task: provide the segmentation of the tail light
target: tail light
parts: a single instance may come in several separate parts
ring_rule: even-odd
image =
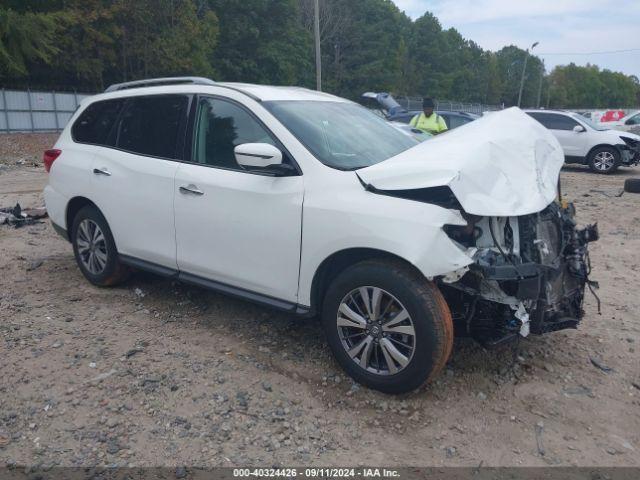
[[[43,157],[43,161],[46,172],[50,172],[51,167],[54,162],[59,156],[61,154],[61,150],[57,149],[49,149],[44,152]]]

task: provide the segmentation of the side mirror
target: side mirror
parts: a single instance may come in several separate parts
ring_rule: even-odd
[[[282,152],[272,145],[265,143],[247,143],[239,145],[234,148],[234,153],[237,163],[242,166],[248,168],[255,168],[253,167],[264,168],[273,165],[277,165],[282,163]]]
[[[283,156],[281,151],[272,145],[265,143],[248,143],[239,145],[234,148],[234,153],[237,163],[248,170],[258,173],[271,176],[289,176],[297,173],[296,169],[292,165],[283,163]]]
[[[586,129],[581,125],[577,125],[573,127],[573,131],[577,133],[581,133],[586,131]]]
[[[634,119],[635,118],[631,118],[625,121],[625,125],[634,125],[636,123]]]

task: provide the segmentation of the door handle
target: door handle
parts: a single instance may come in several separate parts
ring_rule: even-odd
[[[111,174],[105,167],[98,169],[99,168],[94,168],[93,171],[94,174],[98,175],[111,176]]]
[[[193,184],[190,184],[186,186],[181,186],[179,187],[179,191],[184,194],[204,195],[203,191],[199,190],[197,186]]]

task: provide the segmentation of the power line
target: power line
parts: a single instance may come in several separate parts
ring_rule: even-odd
[[[551,53],[537,53],[541,56],[543,55],[547,56],[556,55],[589,55],[610,54],[623,53],[640,51],[640,48],[632,48],[634,49],[614,50],[609,51],[589,52],[584,52],[562,53],[553,52]]]

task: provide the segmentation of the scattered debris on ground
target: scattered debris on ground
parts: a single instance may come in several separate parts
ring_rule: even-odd
[[[30,225],[35,223],[41,219],[47,217],[47,213],[45,208],[36,208],[22,209],[18,202],[14,207],[4,208],[0,208],[0,225],[7,224],[16,228],[22,227],[26,225]]]
[[[625,180],[624,185],[624,191],[631,193],[640,193],[640,178],[629,178]]]
[[[610,373],[614,372],[614,369],[603,364],[600,360],[590,356],[590,360],[593,365],[605,373]]]
[[[543,440],[544,424],[541,420],[540,422],[536,423],[534,430],[535,430],[535,434],[537,449],[538,453],[542,456],[545,456],[546,452],[545,447],[544,449]]]

